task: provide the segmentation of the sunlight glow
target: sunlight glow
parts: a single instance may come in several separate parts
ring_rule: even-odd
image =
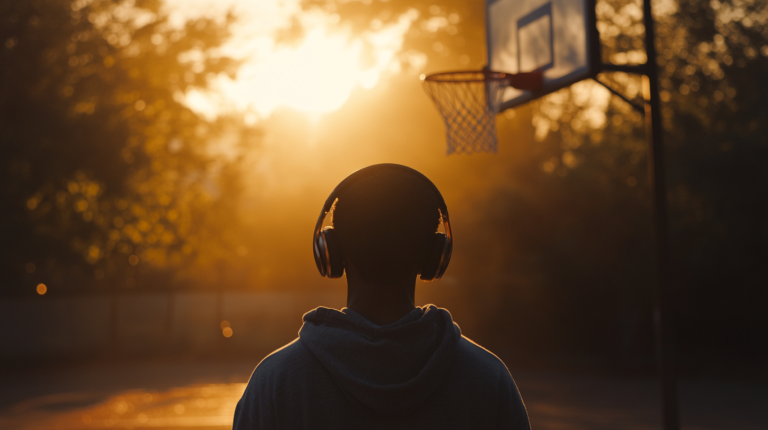
[[[338,25],[339,15],[319,11],[302,12],[291,2],[279,2],[276,6],[241,15],[240,24],[233,29],[233,39],[227,47],[227,54],[244,60],[234,80],[222,75],[212,78],[209,91],[193,90],[181,96],[189,107],[210,120],[225,111],[243,113],[249,122],[268,117],[278,108],[288,108],[309,114],[316,119],[322,115],[339,109],[348,99],[355,88],[370,89],[376,86],[384,73],[399,73],[401,68],[398,56],[402,48],[404,36],[418,16],[417,10],[411,10],[400,16],[395,23],[365,32],[360,37],[353,37],[349,29]],[[276,39],[276,31],[287,26],[288,20],[295,15],[305,32],[296,40],[280,43]],[[284,20],[285,24],[266,23],[265,14],[271,14],[276,21]],[[248,10],[248,2],[240,1],[233,5]]]
[[[361,43],[348,43],[347,38],[341,35],[330,35],[323,29],[316,29],[307,35],[300,46],[294,47],[278,48],[263,62],[253,62],[243,66],[236,81],[222,81],[222,90],[242,108],[251,107],[263,116],[267,116],[279,106],[289,107],[294,109],[313,113],[330,112],[339,108],[348,98],[355,84],[359,82],[361,73],[358,67]]]

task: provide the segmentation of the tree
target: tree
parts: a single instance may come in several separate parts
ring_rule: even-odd
[[[663,112],[666,120],[670,165],[672,219],[675,233],[673,244],[679,272],[677,285],[680,337],[690,360],[703,355],[716,356],[720,361],[752,359],[756,363],[764,362],[768,350],[763,343],[753,341],[768,335],[768,324],[763,316],[767,311],[768,295],[764,287],[768,281],[768,270],[765,264],[768,252],[768,176],[764,167],[768,154],[768,109],[765,104],[768,89],[762,82],[768,70],[768,8],[764,2],[754,1],[738,2],[682,2],[662,21],[660,38],[667,42],[661,44],[659,63],[664,69],[662,99],[667,101]]]
[[[184,93],[192,87],[203,88],[218,73],[235,73],[237,62],[222,56],[217,50],[227,38],[231,15],[224,24],[205,18],[188,22],[181,28],[174,28],[160,11],[159,1],[55,0],[11,1],[0,2],[0,74],[3,83],[0,92],[0,156],[3,209],[0,213],[1,269],[7,293],[28,287],[42,281],[59,286],[83,287],[100,280],[119,281],[121,285],[135,285],[137,274],[150,268],[182,267],[194,260],[215,259],[214,254],[229,251],[227,225],[236,228],[237,219],[223,223],[221,217],[236,217],[237,171],[243,149],[255,143],[259,133],[231,116],[210,123],[183,105]],[[228,158],[214,153],[216,145],[231,145]]]

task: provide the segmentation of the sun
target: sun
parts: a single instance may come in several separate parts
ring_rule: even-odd
[[[213,80],[208,91],[193,90],[185,95],[185,102],[195,111],[212,119],[225,110],[243,113],[248,118],[266,118],[279,108],[286,108],[305,113],[316,119],[327,113],[338,110],[349,98],[355,88],[369,89],[375,87],[383,74],[400,72],[397,55],[401,50],[405,34],[419,15],[415,10],[407,12],[392,24],[353,36],[349,30],[339,25],[338,15],[318,11],[302,12],[294,8],[291,15],[277,8],[271,9],[275,19],[297,16],[304,30],[302,38],[289,44],[277,43],[274,23],[271,31],[265,23],[264,10],[253,14],[262,21],[248,22],[248,14],[244,14],[241,26],[233,30],[234,36],[229,49],[241,58],[242,64],[234,80],[222,75]],[[254,4],[244,2],[236,4]]]
[[[364,71],[360,70],[360,52],[362,47],[360,41],[351,40],[343,34],[328,34],[327,29],[319,28],[307,33],[298,46],[277,47],[266,59],[245,64],[234,81],[223,83],[222,87],[228,96],[242,108],[255,110],[260,116],[267,116],[279,107],[286,107],[312,114],[320,114],[334,111],[341,107],[348,98],[355,86],[359,84]]]

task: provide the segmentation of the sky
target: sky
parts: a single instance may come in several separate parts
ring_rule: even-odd
[[[392,24],[365,32],[362,36],[353,38],[349,30],[338,26],[339,15],[321,11],[301,12],[298,0],[166,0],[172,23],[178,23],[202,14],[221,17],[229,10],[233,10],[239,22],[233,28],[233,37],[224,49],[227,54],[245,61],[234,80],[219,75],[209,92],[193,91],[187,94],[187,105],[211,119],[224,110],[242,113],[247,121],[252,123],[269,118],[277,109],[288,108],[305,113],[316,123],[325,114],[336,111],[345,103],[356,88],[371,89],[388,76],[399,73],[401,66],[396,56],[401,50],[404,36],[419,14],[414,10],[404,13]],[[280,43],[276,40],[278,32],[289,27],[292,19],[297,19],[306,30],[297,40]]]

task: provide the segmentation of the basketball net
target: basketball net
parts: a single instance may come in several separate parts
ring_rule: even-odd
[[[498,148],[496,125],[496,119],[506,88],[511,85],[518,87],[532,87],[540,86],[541,76],[532,74],[511,75],[499,72],[485,71],[462,71],[435,74],[421,77],[425,91],[433,101],[444,121],[446,128],[447,154],[486,152],[496,153]]]

